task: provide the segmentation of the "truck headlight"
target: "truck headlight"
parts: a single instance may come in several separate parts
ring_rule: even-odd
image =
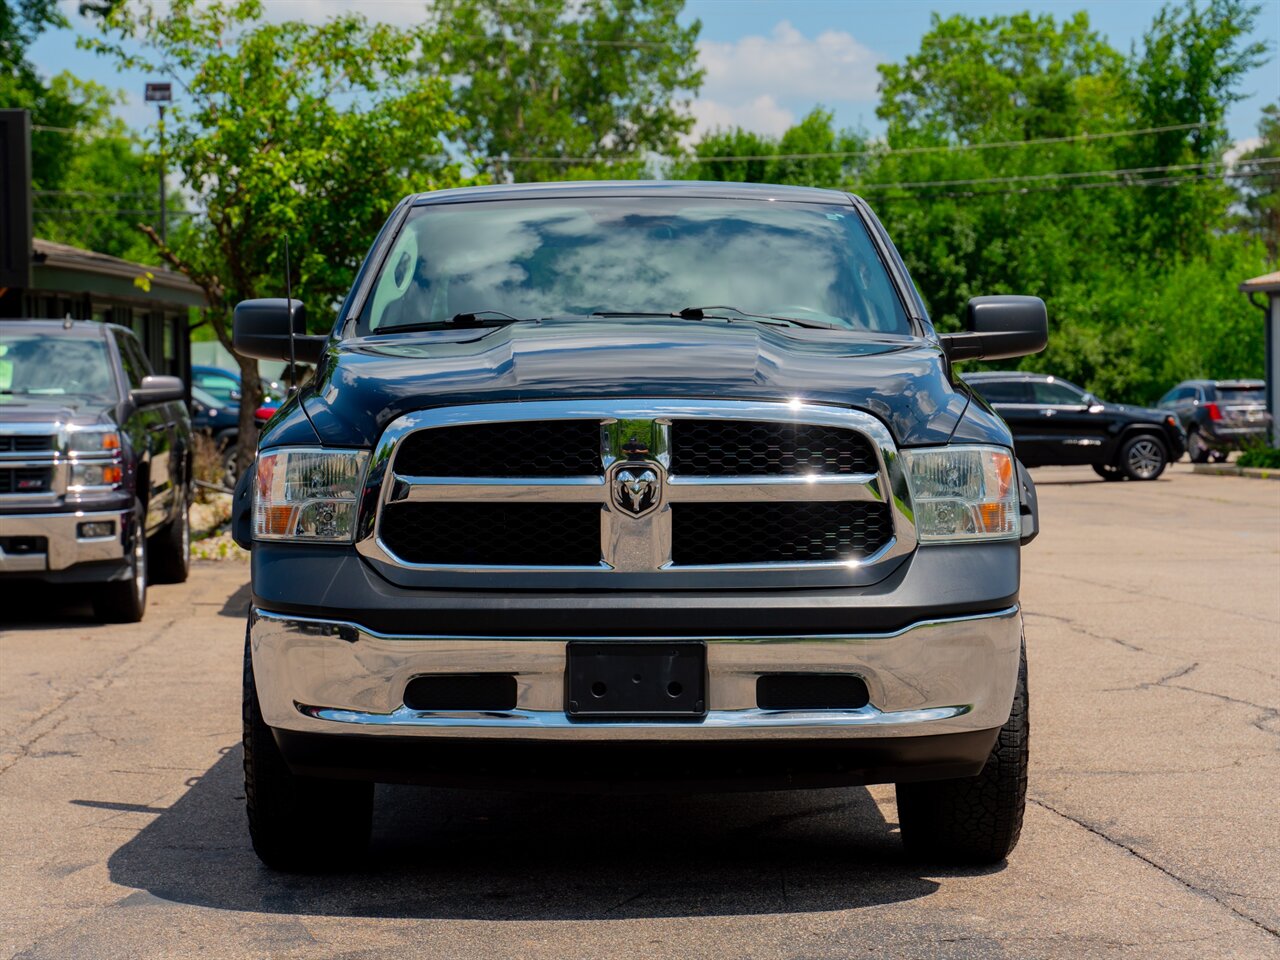
[[[1017,477],[1013,455],[1005,448],[973,445],[953,445],[948,447],[903,450],[901,454],[911,494],[918,540],[928,542],[1017,539],[1021,536]]]
[[[261,453],[257,459],[253,518],[254,539],[267,539],[334,542],[351,542],[354,537],[359,497],[368,456],[368,451],[332,450],[313,448],[281,448]]]
[[[67,451],[72,454],[118,454],[121,448],[120,434],[115,428],[92,427],[70,428],[67,434]]]

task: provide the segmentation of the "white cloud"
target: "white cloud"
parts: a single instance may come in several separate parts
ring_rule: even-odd
[[[1245,153],[1256,149],[1262,145],[1262,138],[1257,136],[1236,140],[1233,144],[1223,155],[1223,162],[1229,166],[1234,166],[1241,156]]]
[[[763,133],[779,133],[797,119],[788,102],[802,103],[801,112],[818,103],[874,102],[876,96],[878,55],[845,31],[828,30],[809,39],[786,20],[777,23],[769,36],[751,35],[731,42],[705,41],[699,42],[699,61],[705,72],[705,81],[693,108],[699,132],[720,125],[738,125]]]

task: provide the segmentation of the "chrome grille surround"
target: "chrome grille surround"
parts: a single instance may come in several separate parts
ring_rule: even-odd
[[[908,491],[892,437],[881,421],[864,412],[800,401],[782,402],[646,399],[505,402],[432,409],[405,414],[388,425],[374,451],[366,480],[356,547],[386,578],[399,585],[499,589],[628,589],[843,586],[873,584],[891,573],[917,545]],[[601,508],[601,559],[597,565],[569,567],[409,563],[396,555],[379,535],[384,505],[412,502],[592,502]],[[870,556],[854,560],[746,563],[682,566],[671,563],[673,502],[861,501],[887,504],[894,535]],[[417,431],[480,423],[527,422],[589,418],[600,423],[602,473],[593,476],[520,478],[415,476],[398,474],[394,465],[400,442]],[[855,430],[872,442],[878,467],[875,473],[691,477],[670,473],[671,421],[701,418],[820,425]],[[614,503],[614,479],[619,472],[647,468],[661,478],[656,501],[637,516]]]

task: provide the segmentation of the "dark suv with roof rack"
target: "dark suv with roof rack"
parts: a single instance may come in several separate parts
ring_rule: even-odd
[[[252,553],[253,600],[245,646],[244,751],[249,828],[259,857],[277,868],[311,867],[360,855],[369,834],[374,780],[546,788],[767,787],[896,782],[903,841],[920,855],[990,863],[1012,850],[1022,825],[1028,753],[1026,674],[1019,598],[1019,548],[1036,534],[1035,488],[1014,457],[1008,426],[952,379],[953,362],[1031,354],[1046,344],[1045,304],[1033,297],[977,297],[969,303],[969,332],[938,336],[887,233],[861,199],[834,191],[758,185],[643,182],[521,185],[451,190],[405,198],[378,236],[329,335],[307,338],[300,302],[248,301],[235,309],[235,349],[250,356],[318,363],[317,374],[264,429],[256,462],[237,486],[234,534]]]
[[[1156,480],[1169,463],[1177,460],[1186,449],[1186,437],[1176,417],[1165,411],[1106,402],[1070,382],[1048,375],[1019,372],[989,372],[966,373],[963,378],[1011,427],[1019,460],[1029,467],[1056,465],[1089,465],[1105,480]]]
[[[1204,464],[1211,458],[1220,461],[1225,460],[1229,452],[1252,443],[1266,443],[1270,435],[1272,424],[1266,405],[1265,380],[1189,380],[1179,384],[1160,399],[1159,406],[1177,416],[1189,436],[1187,448],[1191,461]]]

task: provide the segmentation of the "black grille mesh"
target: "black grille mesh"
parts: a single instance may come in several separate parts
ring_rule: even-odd
[[[677,420],[671,425],[672,473],[678,476],[717,476],[875,473],[878,466],[870,440],[854,430],[807,424],[720,420]]]
[[[0,436],[0,452],[42,452],[54,450],[53,436],[38,435],[11,435],[7,436]]]
[[[599,475],[602,471],[600,452],[601,434],[599,421],[582,419],[474,424],[422,430],[405,437],[396,456],[394,470],[401,475],[449,477],[559,477]]]
[[[380,530],[385,545],[402,560],[412,563],[444,564],[568,566],[597,566],[601,560],[600,505],[589,503],[430,503],[406,502],[387,505],[383,511]]]
[[[892,525],[886,505],[878,503],[846,502],[745,502],[741,503],[677,503],[672,505],[673,562],[677,565],[725,564],[771,562],[809,562],[863,559],[885,545],[892,536]]]
[[[22,468],[6,468],[0,467],[0,494],[46,492],[50,489],[51,469],[42,467]]]

